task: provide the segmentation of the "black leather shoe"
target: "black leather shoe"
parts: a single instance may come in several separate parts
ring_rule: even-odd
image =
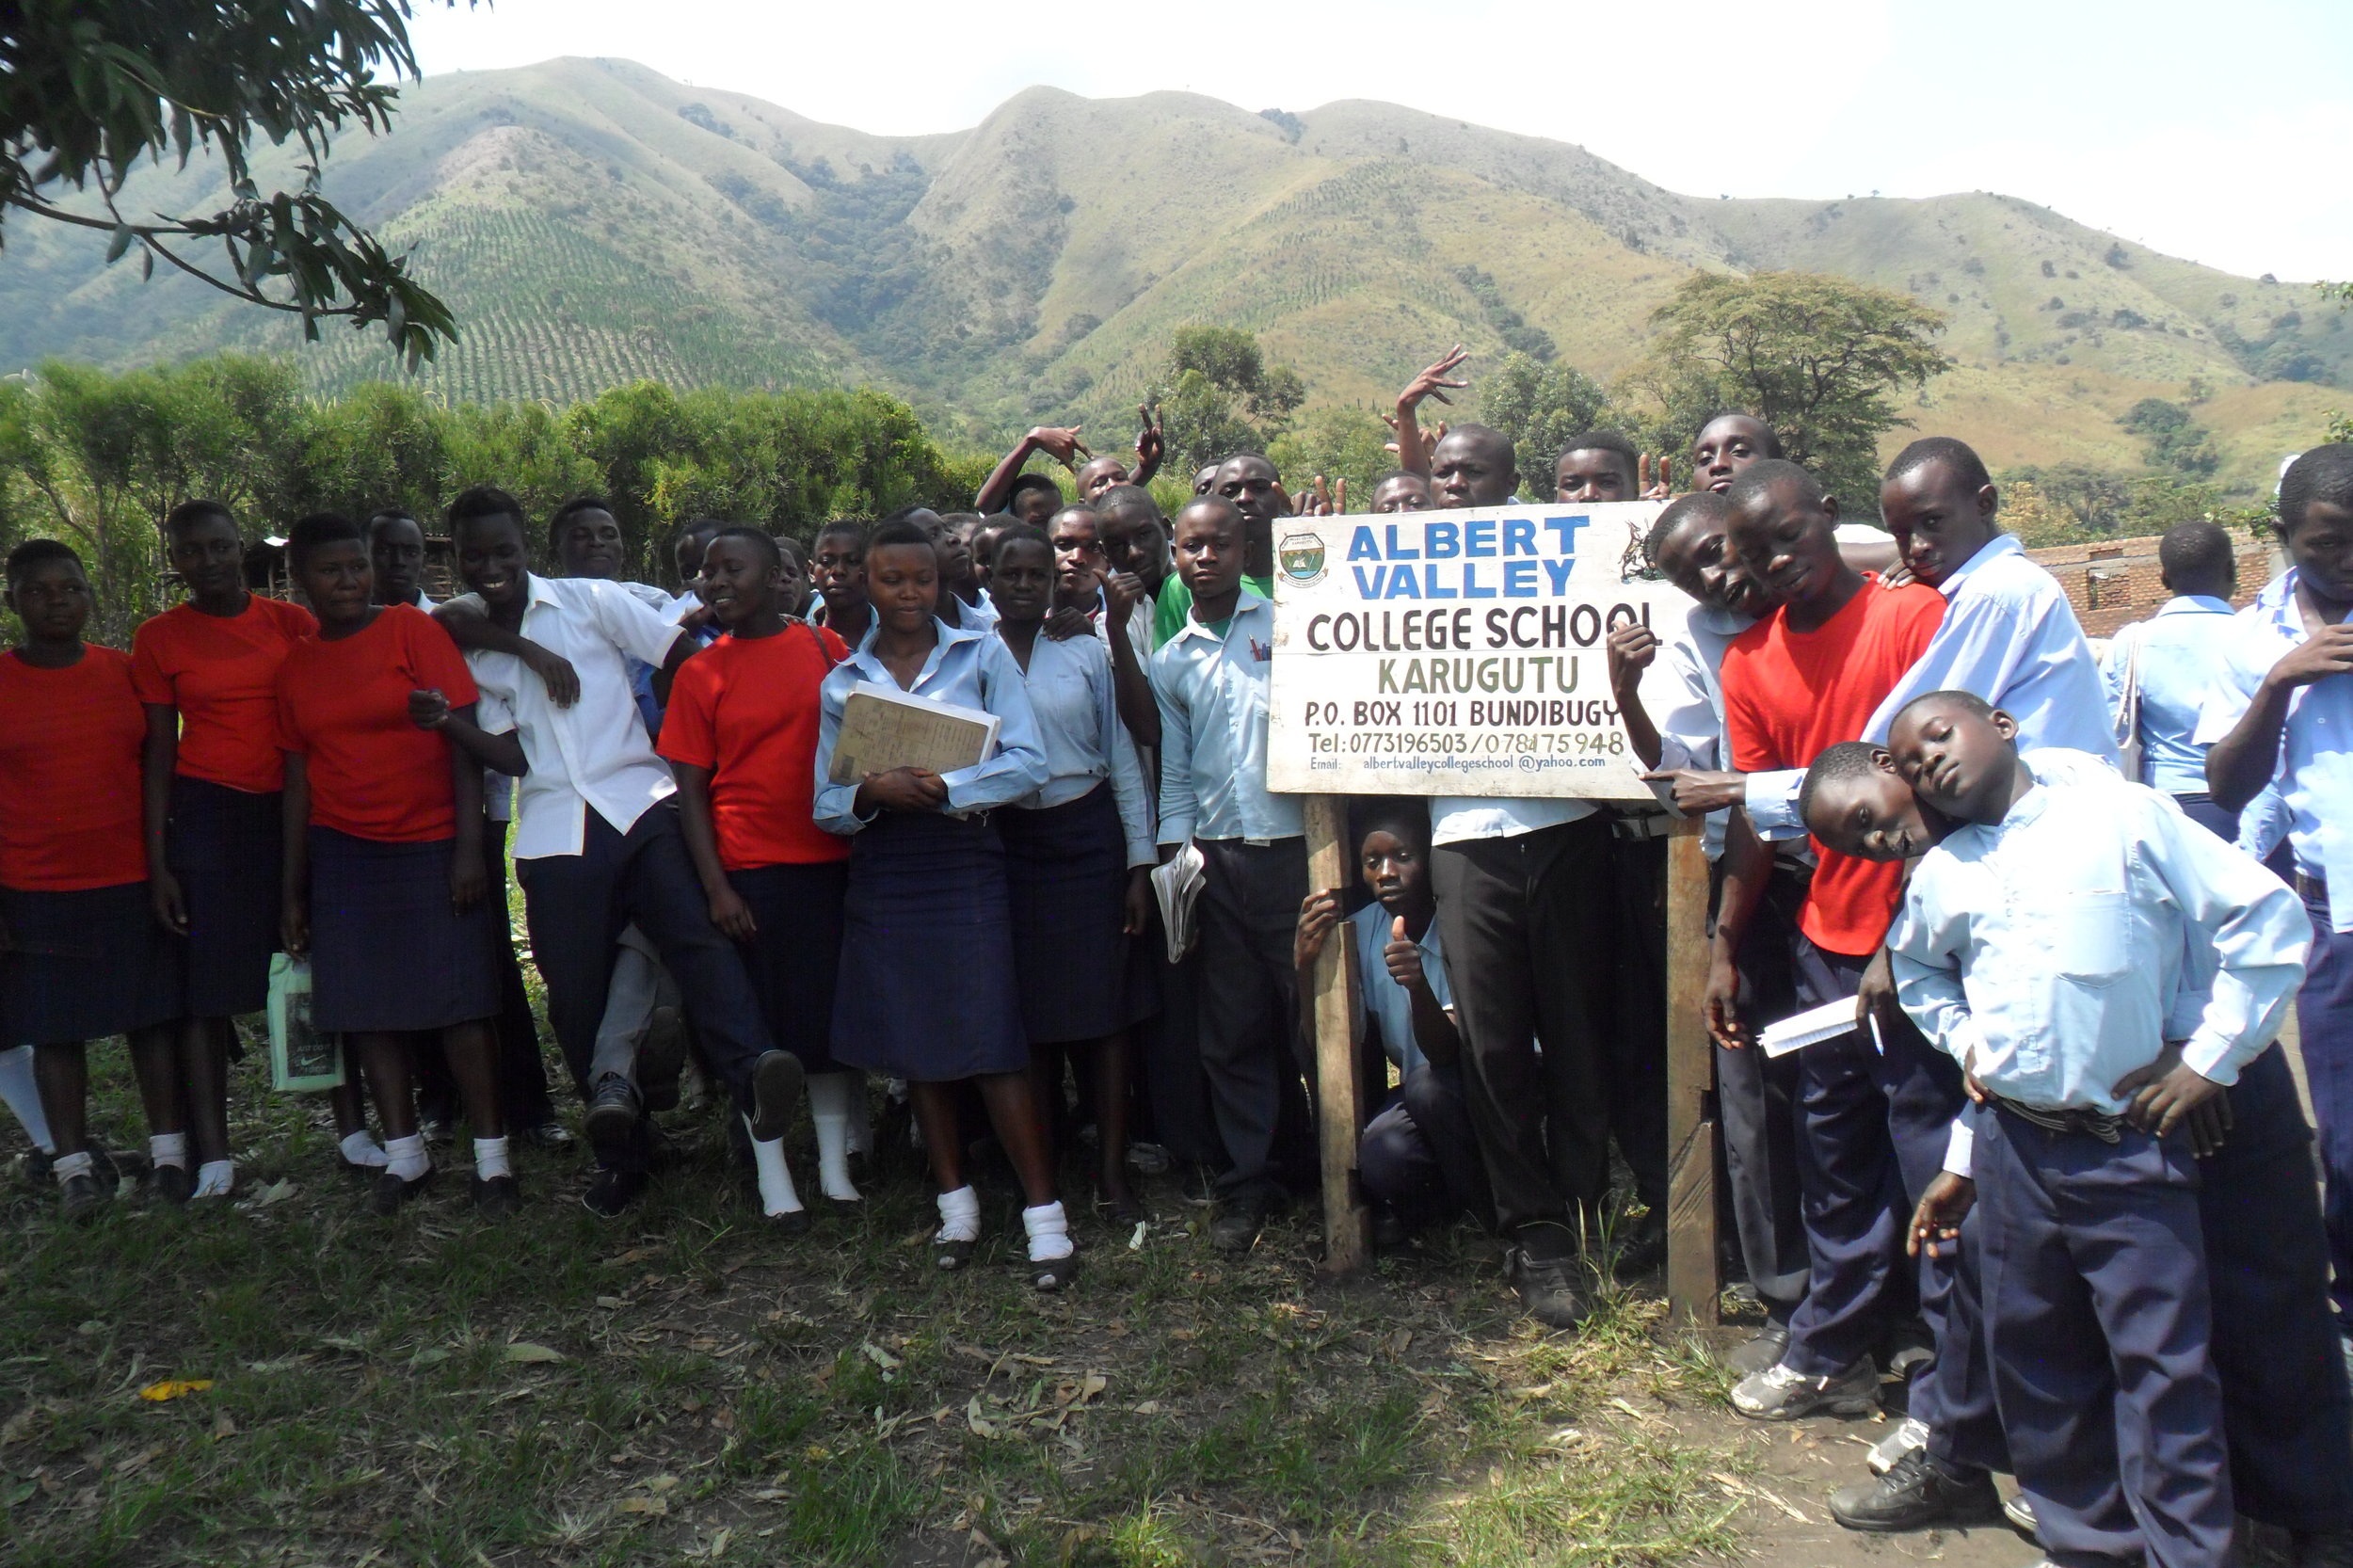
[[[601,1164],[614,1167],[625,1161],[643,1116],[641,1100],[634,1086],[623,1075],[608,1072],[600,1077],[592,1090],[584,1126],[590,1144]]]
[[[61,1210],[69,1220],[81,1220],[91,1217],[105,1204],[106,1194],[94,1176],[84,1172],[66,1178],[60,1185]]]
[[[184,1207],[190,1200],[195,1185],[193,1175],[184,1167],[175,1164],[160,1164],[153,1169],[152,1190],[156,1197],[175,1207]]]
[[[789,1128],[805,1086],[805,1071],[799,1059],[791,1052],[775,1048],[760,1056],[752,1072],[752,1105],[749,1115],[751,1136],[763,1144],[782,1137]]]
[[[1755,1336],[1733,1351],[1724,1360],[1729,1369],[1743,1377],[1761,1371],[1779,1364],[1790,1344],[1790,1331],[1785,1325],[1769,1324]]]
[[[1223,1205],[1210,1225],[1209,1235],[1212,1246],[1224,1253],[1239,1255],[1251,1252],[1262,1231],[1269,1213],[1269,1206],[1257,1198],[1238,1198]]]
[[[636,1073],[648,1111],[664,1112],[678,1108],[680,1097],[680,1080],[687,1059],[687,1037],[683,1017],[677,1007],[658,1005],[652,1010],[648,1031],[639,1045],[636,1061]]]
[[[1654,1209],[1643,1220],[1630,1227],[1621,1240],[1612,1263],[1612,1272],[1618,1279],[1633,1279],[1657,1272],[1666,1266],[1668,1243],[1664,1215]]]
[[[1847,1529],[1875,1533],[1894,1533],[1995,1523],[2003,1518],[2001,1498],[1990,1477],[1984,1470],[1948,1471],[1919,1450],[1904,1456],[1883,1476],[1873,1481],[1856,1483],[1832,1494],[1828,1507],[1833,1518]]]
[[[512,1175],[487,1178],[474,1177],[472,1187],[472,1196],[476,1211],[482,1219],[494,1222],[507,1220],[520,1213],[521,1207],[519,1183]]]
[[[1575,1257],[1533,1258],[1523,1249],[1514,1248],[1509,1269],[1509,1278],[1529,1314],[1548,1328],[1566,1330],[1579,1326],[1588,1309],[1575,1286],[1572,1273],[1577,1266]]]
[[[412,1180],[406,1180],[387,1170],[376,1176],[370,1194],[371,1211],[381,1218],[394,1215],[407,1204],[421,1194],[431,1183],[435,1173],[432,1167]]]
[[[610,1219],[619,1216],[646,1188],[648,1179],[645,1173],[601,1165],[597,1169],[582,1199],[584,1208],[602,1218]]]
[[[797,1239],[809,1233],[813,1227],[814,1220],[808,1209],[803,1208],[763,1216],[767,1226],[774,1232],[788,1239]]]
[[[560,1151],[571,1148],[576,1141],[573,1135],[560,1121],[552,1119],[521,1129],[515,1136],[522,1143],[538,1149],[549,1151]]]

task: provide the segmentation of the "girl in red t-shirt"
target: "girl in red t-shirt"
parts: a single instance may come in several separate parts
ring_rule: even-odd
[[[131,679],[146,712],[145,845],[153,910],[159,922],[184,938],[184,992],[173,1064],[190,1124],[190,1138],[154,1150],[157,1188],[176,1196],[224,1197],[234,1188],[227,1123],[227,1066],[235,1016],[264,1009],[280,924],[282,758],[275,740],[276,681],[286,653],[317,626],[301,607],[251,594],[242,583],[243,540],[232,513],[216,501],[191,501],[173,508],[163,523],[168,560],[190,593],[189,600],[144,622],[133,636]],[[382,1155],[361,1129],[357,1139],[381,1164]],[[189,1154],[198,1161],[189,1193]]]
[[[703,556],[699,593],[727,635],[686,663],[676,675],[658,745],[678,777],[683,833],[710,903],[712,921],[741,947],[776,1045],[797,1055],[806,1069],[824,1192],[838,1204],[860,1201],[846,1163],[853,1098],[863,1092],[863,1076],[837,1064],[830,1050],[830,1034],[841,943],[849,844],[815,826],[811,813],[824,678],[849,651],[835,633],[786,618],[780,600],[782,558],[775,540],[754,529],[729,528],[713,535]],[[754,1146],[764,1201],[777,1219],[800,1212],[779,1141]]]
[[[289,556],[296,583],[317,614],[320,631],[287,654],[277,681],[279,740],[285,756],[282,934],[287,952],[312,956],[314,1026],[349,1035],[387,1135],[388,1166],[371,1194],[376,1212],[390,1215],[423,1188],[433,1171],[416,1123],[409,1033],[438,1032],[474,1134],[473,1202],[488,1217],[503,1218],[520,1209],[499,1101],[492,1021],[500,1001],[492,944],[497,936],[480,849],[484,820],[479,768],[466,754],[410,720],[410,693],[439,691],[460,717],[470,719],[477,692],[457,648],[432,618],[410,605],[374,606],[372,564],[360,527],[340,515],[306,517],[290,531]]]
[[[181,992],[178,945],[151,913],[140,820],[140,781],[147,726],[132,684],[130,657],[81,640],[94,598],[80,560],[68,546],[44,538],[18,545],[5,564],[8,604],[22,622],[25,639],[0,661],[0,1047],[31,1046],[65,1210],[76,1216],[101,1205],[110,1188],[97,1178],[86,1133],[87,1040],[127,1033],[152,1139],[163,1148],[186,1137],[173,1050]],[[186,1197],[184,1154],[177,1189],[168,1194]]]

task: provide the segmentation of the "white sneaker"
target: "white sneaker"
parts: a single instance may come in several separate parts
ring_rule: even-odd
[[[1867,1464],[1874,1475],[1885,1475],[1910,1452],[1924,1449],[1929,1431],[1922,1421],[1907,1417],[1871,1448]]]
[[[1849,1368],[1832,1376],[1815,1377],[1800,1373],[1784,1362],[1742,1380],[1732,1391],[1729,1400],[1736,1413],[1755,1419],[1785,1422],[1822,1413],[1855,1418],[1875,1414],[1879,1411],[1878,1373],[1867,1355]]]

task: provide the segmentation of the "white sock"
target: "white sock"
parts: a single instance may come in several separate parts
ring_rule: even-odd
[[[495,1138],[473,1138],[473,1149],[476,1178],[486,1180],[511,1175],[508,1152],[508,1140],[504,1135]]]
[[[352,1165],[374,1168],[382,1168],[389,1162],[387,1154],[365,1130],[361,1129],[346,1135],[340,1141],[339,1146],[344,1160]]]
[[[221,1197],[231,1195],[234,1186],[235,1168],[232,1159],[201,1162],[197,1175],[197,1179],[192,1194],[193,1198]]]
[[[770,1217],[797,1212],[803,1209],[785,1155],[782,1138],[763,1142],[755,1138],[751,1143],[757,1178],[764,1213]],[[750,1117],[744,1116],[744,1121],[748,1134],[751,1126]]]
[[[32,1143],[45,1153],[55,1154],[55,1144],[39,1095],[34,1070],[34,1048],[28,1045],[0,1052],[0,1102],[4,1102],[23,1126]]]
[[[1063,1203],[1057,1202],[1022,1210],[1022,1219],[1029,1244],[1028,1256],[1032,1263],[1054,1261],[1071,1256],[1075,1249],[1068,1234],[1068,1222]]]
[[[853,1122],[851,1104],[854,1088],[863,1088],[855,1073],[839,1072],[816,1075],[808,1079],[808,1089],[818,1152],[821,1188],[828,1199],[855,1202],[861,1198],[850,1176],[847,1162]]]
[[[432,1166],[422,1132],[406,1137],[388,1140],[386,1147],[388,1172],[405,1181],[413,1181],[423,1176]]]
[[[156,1166],[172,1165],[185,1170],[188,1162],[186,1146],[187,1137],[184,1131],[151,1135],[150,1142],[151,1163]]]
[[[939,1193],[936,1202],[942,1223],[934,1240],[940,1241],[976,1241],[979,1236],[980,1210],[977,1193],[968,1184],[954,1191]]]
[[[53,1174],[61,1185],[73,1176],[92,1174],[94,1160],[92,1153],[86,1149],[74,1153],[56,1157],[53,1163]]]

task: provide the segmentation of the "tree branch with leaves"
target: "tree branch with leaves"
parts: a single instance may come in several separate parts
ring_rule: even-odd
[[[298,316],[312,341],[323,319],[346,318],[354,328],[379,327],[412,369],[456,334],[450,309],[409,273],[408,257],[393,255],[323,194],[319,173],[335,136],[352,127],[377,135],[390,127],[400,78],[419,75],[408,31],[412,0],[248,0],[240,4],[165,0],[21,0],[0,10],[0,247],[13,214],[106,233],[109,264],[137,250],[144,278],[160,263],[233,298]],[[125,184],[141,165],[173,160],[184,168],[200,154],[219,158],[232,200],[213,214],[171,215],[127,210]],[[256,142],[297,145],[304,180],[296,191],[262,191],[249,157]]]

